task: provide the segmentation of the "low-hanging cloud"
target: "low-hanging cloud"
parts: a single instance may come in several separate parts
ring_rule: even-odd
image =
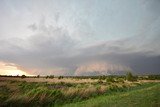
[[[132,70],[136,73],[140,74],[147,73],[159,73],[159,68],[158,64],[160,63],[159,51],[157,50],[150,51],[150,47],[147,51],[145,46],[140,48],[136,47],[137,43],[131,45],[127,45],[128,43],[128,38],[125,42],[125,40],[112,41],[108,42],[107,41],[96,45],[92,45],[84,48],[78,47],[78,43],[77,43],[62,31],[64,30],[59,30],[51,29],[51,31],[47,30],[45,31],[49,33],[41,33],[37,33],[29,38],[29,44],[30,44],[29,48],[25,48],[11,44],[12,42],[7,41],[1,43],[6,46],[5,49],[1,49],[0,53],[1,55],[1,60],[18,64],[20,69],[27,69],[29,73],[48,75],[46,74],[65,75],[91,75],[114,74],[118,74],[119,71]],[[131,42],[135,40],[130,39]],[[97,66],[92,63],[95,62]],[[148,41],[144,42],[148,44]],[[51,34],[47,36],[46,34]],[[142,49],[145,48],[145,51]],[[154,69],[154,71],[150,70]],[[58,36],[60,37],[53,37]],[[45,38],[44,35],[45,34]]]

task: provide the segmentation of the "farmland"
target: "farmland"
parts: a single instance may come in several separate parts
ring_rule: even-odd
[[[69,107],[99,107],[112,106],[116,107],[123,106],[121,107],[134,106],[143,106],[147,107],[154,106],[156,107],[160,105],[160,82],[158,79],[152,78],[138,77],[137,80],[131,81],[126,80],[125,76],[101,76],[99,77],[65,77],[61,78],[57,77],[52,78],[38,77],[27,77],[23,78],[19,77],[0,77],[0,102],[1,102],[0,106],[21,106],[22,104],[25,106],[48,106],[55,107],[53,106],[62,107],[60,106]]]

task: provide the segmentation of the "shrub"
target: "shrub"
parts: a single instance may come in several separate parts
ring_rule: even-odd
[[[117,81],[118,82],[124,83],[124,79],[122,78],[118,78]]]
[[[54,77],[54,75],[50,75],[49,78],[53,79]]]
[[[98,84],[102,84],[103,82],[103,81],[99,79],[97,82]]]
[[[22,79],[27,77],[24,75],[21,76]]]
[[[48,76],[46,76],[46,79],[50,77]]]
[[[37,78],[41,77],[39,76],[41,75],[37,75]]]
[[[127,72],[126,76],[126,80],[131,81],[137,81],[137,77],[134,77],[131,72]]]
[[[49,77],[48,75],[44,78],[48,79],[47,78],[53,79],[54,77],[54,75],[50,75]]]
[[[148,78],[150,80],[160,80],[160,75],[149,75]]]
[[[63,76],[59,76],[58,79],[63,79]]]
[[[113,77],[107,77],[106,82],[115,82],[115,81]]]
[[[105,80],[106,78],[106,76],[104,74],[103,76],[99,76],[99,80]]]
[[[119,89],[117,85],[111,85],[107,88],[111,91],[117,91]]]

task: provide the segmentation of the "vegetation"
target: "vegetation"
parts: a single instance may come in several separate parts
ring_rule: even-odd
[[[147,79],[150,80],[160,80],[160,75],[149,75]]]
[[[144,93],[148,92],[150,101],[152,101],[151,105],[155,105],[157,106],[160,99],[157,95],[159,94],[159,92],[160,86],[159,82],[157,83],[144,83],[140,81],[133,81],[129,82],[125,80],[125,76],[102,76],[94,77],[94,79],[90,77],[83,79],[79,77],[75,78],[76,77],[65,77],[61,76],[57,77],[52,76],[48,76],[48,78],[55,78],[53,79],[47,79],[40,77],[42,78],[31,78],[27,77],[26,79],[22,79],[22,75],[20,79],[20,77],[13,77],[15,78],[7,77],[1,77],[0,80],[0,102],[1,100],[0,106],[15,106],[17,107],[22,105],[27,106],[64,106],[68,107],[73,106],[79,107],[78,106],[82,107],[86,104],[87,107],[93,107],[91,106],[97,107],[102,106],[102,107],[107,105],[110,106],[125,106],[125,104],[129,104],[132,105],[137,104],[138,98],[143,101],[144,105],[147,106],[148,102],[145,105],[145,101],[147,101],[148,97]],[[153,90],[153,92],[149,91],[147,90]],[[138,93],[137,95],[135,94],[135,95],[132,93]],[[41,83],[40,80],[44,80]],[[26,78],[25,74],[23,77]],[[140,90],[144,90],[144,92],[142,91]],[[140,80],[140,76],[139,79],[137,80]]]
[[[37,75],[37,78],[40,78],[40,75]]]
[[[58,79],[63,79],[63,76],[59,76]]]
[[[108,93],[104,95],[99,96],[82,102],[78,102],[64,105],[64,107],[159,107],[160,105],[160,84],[158,83],[149,83],[147,84],[143,84],[143,85],[132,88],[129,89],[129,90],[121,92],[120,91],[115,93],[115,92]]]
[[[126,76],[126,80],[131,81],[137,81],[137,79],[135,75],[134,77],[130,71],[128,72],[127,72]]]
[[[46,80],[48,78],[53,79],[54,77],[54,75],[49,75],[51,76],[46,76]]]
[[[21,76],[22,79],[27,77],[24,75]]]
[[[114,78],[110,76],[108,78],[107,76],[106,82],[115,82]]]
[[[99,76],[99,80],[105,80],[106,78],[106,76],[104,74],[103,76]]]

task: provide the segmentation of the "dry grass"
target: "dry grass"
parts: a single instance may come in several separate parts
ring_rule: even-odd
[[[139,80],[139,82],[144,83],[152,83],[153,82],[160,83],[160,80]]]
[[[100,79],[81,79],[65,78],[61,79],[55,78],[51,79],[41,78],[27,78],[21,79],[23,78],[7,77],[0,77],[0,88],[2,87],[0,94],[0,100],[4,102],[4,101],[9,103],[10,104],[16,105],[17,103],[15,102],[18,102],[18,104],[30,104],[33,106],[35,103],[36,105],[49,103],[51,104],[58,103],[56,102],[61,103],[81,101],[93,97],[104,94],[104,93],[114,91],[123,91],[123,89],[127,88],[135,87],[146,82],[158,82],[158,80],[142,80],[131,82],[127,81],[119,82],[120,81],[114,82],[107,82],[106,80],[102,80],[99,83]]]
[[[47,78],[49,79],[43,78],[23,78],[23,79],[16,77],[0,77],[0,81],[6,80],[19,81],[34,82],[45,82],[54,83],[52,82],[57,83],[63,82],[68,83],[91,83],[99,81],[95,79],[89,79],[91,78],[87,79],[80,79],[66,78],[61,79],[55,78],[51,79]]]

